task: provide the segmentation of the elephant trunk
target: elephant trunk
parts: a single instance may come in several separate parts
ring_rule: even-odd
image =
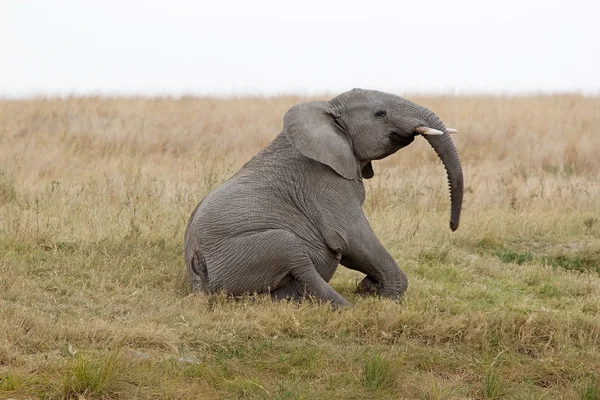
[[[439,118],[431,111],[425,109],[425,115],[423,116],[429,127],[439,130],[445,134],[441,135],[423,135],[433,148],[443,163],[447,172],[450,189],[451,210],[450,221],[450,229],[455,232],[459,225],[463,196],[463,174],[458,154],[451,138],[446,128]]]

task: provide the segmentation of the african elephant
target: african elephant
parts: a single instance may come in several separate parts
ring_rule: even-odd
[[[365,198],[364,180],[374,176],[371,161],[381,159],[410,144],[417,135],[424,135],[445,166],[450,186],[451,205],[450,228],[455,231],[459,224],[463,194],[463,175],[458,155],[449,134],[457,131],[447,128],[432,111],[398,96],[373,90],[353,89],[330,100],[301,103],[290,108],[284,115],[282,132],[228,180],[205,197],[194,209],[186,226],[184,250],[187,272],[194,290],[209,293],[224,291],[233,296],[245,293],[269,293],[275,299],[301,299],[308,295],[340,307],[351,304],[328,284],[339,264],[366,274],[361,287],[375,289],[381,297],[396,299],[407,290],[407,278],[375,235],[362,209]]]

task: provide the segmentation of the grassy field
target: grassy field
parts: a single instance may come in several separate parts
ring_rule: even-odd
[[[352,294],[361,275],[340,267],[331,284],[355,305],[348,309],[333,312],[327,305],[275,303],[263,298],[232,301],[220,296],[189,295],[185,284],[182,250],[184,226],[193,208],[203,196],[238,169],[281,130],[283,112],[302,99],[289,97],[266,99],[129,99],[89,98],[58,100],[0,101],[0,398],[347,399],[600,399],[600,99],[566,95],[507,98],[481,97],[407,97],[433,109],[447,125],[460,130],[454,137],[464,168],[466,188],[461,228],[452,234],[448,227],[449,210],[445,171],[431,148],[421,139],[386,160],[375,162],[375,178],[367,182],[366,212],[378,236],[409,277],[409,288],[401,304]]]

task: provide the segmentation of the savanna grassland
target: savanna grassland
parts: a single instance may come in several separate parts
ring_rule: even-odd
[[[284,112],[301,98],[199,99],[145,99],[77,98],[61,100],[0,101],[0,398],[343,399],[463,399],[600,399],[600,98],[563,95],[520,97],[407,97],[434,110],[448,126],[460,129],[453,137],[463,164],[466,188],[461,227],[453,234],[448,227],[449,203],[444,168],[423,138],[384,161],[374,162],[375,178],[366,182],[367,198],[364,208],[379,238],[408,275],[410,288],[400,303],[352,294],[361,275],[340,267],[331,284],[355,306],[335,312],[326,305],[278,303],[262,298],[231,301],[222,296],[190,295],[185,283],[182,251],[184,226],[193,208],[204,195],[232,174],[280,131]]]

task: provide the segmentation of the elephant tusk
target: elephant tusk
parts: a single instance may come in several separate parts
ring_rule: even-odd
[[[457,133],[458,131],[456,129],[450,128],[446,128],[446,131],[450,134]]]
[[[444,132],[431,128],[424,126],[420,126],[415,129],[415,132],[419,133],[423,135],[442,135],[445,133]]]

